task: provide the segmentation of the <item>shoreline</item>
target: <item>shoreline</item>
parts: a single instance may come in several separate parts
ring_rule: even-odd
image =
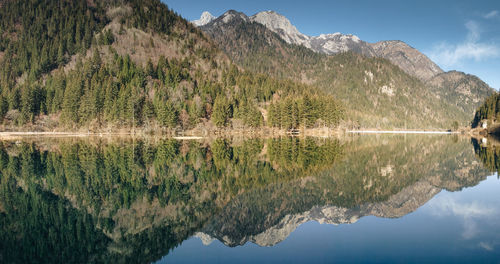
[[[309,130],[309,129],[296,135],[287,134],[286,131],[278,131],[272,130],[258,133],[254,130],[246,131],[237,130],[233,131],[225,131],[221,133],[197,133],[193,131],[185,131],[184,133],[176,134],[151,134],[137,133],[121,131],[111,132],[72,132],[40,131],[8,131],[0,132],[0,140],[10,140],[18,138],[37,137],[121,137],[167,137],[179,140],[197,140],[215,137],[240,136],[263,136],[267,137],[280,136],[300,136],[327,137],[338,136],[341,134],[392,134],[440,134],[444,135],[455,134],[461,134],[457,131],[436,131],[414,130],[332,130],[326,131],[321,129],[317,130],[313,129]]]
[[[346,132],[348,133],[355,134],[460,134],[460,132],[456,131],[435,131],[415,130],[411,131],[405,130],[400,131],[400,130],[351,130]]]

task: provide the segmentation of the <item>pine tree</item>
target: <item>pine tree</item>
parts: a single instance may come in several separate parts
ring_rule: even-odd
[[[35,100],[35,94],[32,88],[32,87],[26,85],[26,86],[23,87],[21,95],[21,122],[24,123],[28,123],[33,122],[34,118]]]

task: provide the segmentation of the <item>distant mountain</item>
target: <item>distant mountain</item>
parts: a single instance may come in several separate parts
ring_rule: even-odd
[[[319,53],[331,55],[341,52],[352,51],[370,57],[375,57],[386,58],[409,74],[418,78],[424,82],[436,75],[443,72],[439,67],[423,54],[401,41],[383,41],[376,43],[367,43],[355,35],[338,33],[328,34],[322,34],[318,36],[308,36],[302,33],[285,17],[273,11],[263,11],[245,19],[250,21],[259,23],[276,33],[289,44],[301,45]],[[208,24],[211,20],[206,19],[207,12],[204,12],[200,20],[193,21],[196,25],[201,20],[208,21],[202,25]],[[236,11],[231,11],[222,15],[223,17]]]
[[[279,78],[286,78],[316,86],[342,100],[348,111],[347,116],[354,126],[385,128],[420,128],[425,127],[448,128],[455,119],[464,125],[468,123],[478,103],[473,100],[463,101],[461,94],[456,90],[431,86],[423,81],[443,71],[424,55],[402,42],[391,41],[372,44],[366,43],[351,35],[334,34],[311,37],[301,34],[286,18],[270,11],[262,12],[250,17],[234,10],[230,10],[201,28],[231,59],[242,67],[252,71],[271,74]],[[326,47],[315,43],[322,39],[333,53],[335,43],[339,44],[334,49],[344,51],[331,55],[315,51],[311,47]],[[471,98],[485,98],[491,92],[487,89],[471,90]],[[377,53],[381,54],[382,59],[373,55]]]
[[[365,42],[361,41],[356,35],[345,35],[340,33],[328,34],[323,34],[319,36],[308,36],[298,31],[296,27],[292,25],[290,21],[285,17],[273,11],[265,11],[256,14],[250,17],[251,21],[259,23],[276,33],[289,44],[293,44],[302,45],[317,52],[327,54],[334,54],[351,50],[367,56],[375,56],[373,49]]]
[[[369,43],[362,40],[355,35],[338,33],[330,34],[322,34],[318,36],[308,36],[302,33],[284,16],[272,11],[266,11],[255,14],[247,19],[250,21],[260,23],[270,30],[278,34],[287,43],[292,44],[301,45],[319,53],[330,55],[342,52],[350,51],[370,57],[377,57],[387,59],[407,73],[415,77],[424,82],[427,82],[438,74],[442,74],[443,70],[425,55],[402,41],[382,41],[375,43]],[[478,83],[472,84],[474,86],[482,86],[483,82],[477,79]],[[493,89],[482,89],[487,94],[491,94]],[[434,81],[430,84],[437,85]],[[484,95],[479,97],[484,99]]]

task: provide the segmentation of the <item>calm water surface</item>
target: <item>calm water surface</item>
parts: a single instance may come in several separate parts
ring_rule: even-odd
[[[500,162],[500,147],[482,144],[470,139],[446,135],[367,135],[341,139],[288,138],[271,139],[193,141],[149,140],[35,139],[0,143],[0,263],[44,262],[57,263],[94,263],[99,262],[158,263],[277,263],[349,263],[353,262],[390,263],[500,263],[500,183],[497,172]]]

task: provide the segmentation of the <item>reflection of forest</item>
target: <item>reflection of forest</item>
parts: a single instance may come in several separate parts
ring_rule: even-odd
[[[343,142],[333,139],[255,139],[237,143],[219,139],[209,143],[168,140],[152,143],[144,141],[111,143],[62,140],[57,142],[17,143],[4,142],[0,147],[0,260],[7,262],[145,262],[157,260],[183,241],[197,232],[206,237],[218,238],[228,245],[237,245],[252,241],[265,245],[271,245],[282,240],[276,232],[286,235],[305,220],[320,220],[333,223],[348,223],[368,214],[386,217],[397,217],[415,210],[441,189],[455,190],[477,184],[487,174],[475,160],[468,142],[447,137],[397,136],[376,137],[366,136]]]
[[[478,139],[474,138],[471,139],[472,144],[473,144],[476,155],[481,161],[484,165],[489,171],[498,173],[500,169],[500,138],[493,136],[489,136],[491,137],[481,139],[481,143]]]

